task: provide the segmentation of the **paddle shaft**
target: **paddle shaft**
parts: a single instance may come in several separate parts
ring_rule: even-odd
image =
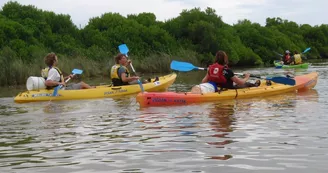
[[[181,62],[173,60],[170,65],[171,69],[184,72],[195,70],[205,70],[206,68],[197,67],[190,63],[186,62]],[[284,77],[267,77],[264,79],[269,80],[270,80],[274,82],[279,83],[290,85],[295,85],[295,80],[290,78]],[[258,76],[252,75],[250,75],[250,77],[263,78]],[[237,74],[239,73],[234,73]]]
[[[258,76],[250,74],[250,77],[259,78],[261,78],[261,76]],[[242,76],[246,74],[242,73],[233,73],[236,75],[241,75]]]
[[[71,81],[69,80],[75,76],[75,74],[73,74],[73,76],[68,78],[65,82],[66,83],[69,81]],[[58,85],[60,86],[59,89],[62,88],[63,85]]]
[[[142,84],[139,78],[138,80],[137,80],[142,92],[144,92],[144,89]],[[137,75],[135,70],[131,62],[130,65],[130,66],[135,75]]]
[[[250,77],[259,78],[259,79],[263,79],[271,81],[282,84],[288,85],[292,85],[292,86],[296,84],[296,81],[289,76],[287,77],[288,76],[284,77],[280,76],[272,77],[265,77],[253,75],[250,75]],[[234,73],[237,75],[245,75],[242,73]]]
[[[198,70],[207,70],[207,68],[205,68],[197,67]]]
[[[264,77],[256,75],[250,74],[250,77],[264,79],[266,79],[268,77]],[[236,75],[240,75],[241,76],[246,74],[243,73],[233,73]],[[290,76],[289,77],[291,76],[287,74],[286,76]]]
[[[137,75],[135,70],[132,64],[132,62],[130,62],[130,66],[135,75]]]

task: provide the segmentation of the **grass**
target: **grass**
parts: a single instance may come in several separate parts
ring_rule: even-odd
[[[14,52],[8,52],[5,54],[0,55],[0,86],[12,86],[25,85],[28,77],[33,76],[41,76],[41,69],[46,67],[41,53],[38,54],[36,58],[29,62],[24,62],[21,58],[17,58]],[[181,50],[176,55],[172,55],[163,53],[153,53],[146,57],[130,56],[128,57],[132,60],[134,68],[137,72],[156,73],[168,73],[171,71],[170,66],[171,61],[174,60],[184,61],[199,65],[199,61],[197,59],[197,54],[193,52]],[[67,75],[75,68],[84,70],[81,76],[83,78],[103,77],[106,82],[110,80],[110,69],[114,64],[114,58],[112,59],[105,58],[100,61],[96,61],[84,56],[71,57],[63,55],[58,55],[59,62],[58,66],[62,71],[64,75]]]

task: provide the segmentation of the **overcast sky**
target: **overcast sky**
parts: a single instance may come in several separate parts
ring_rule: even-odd
[[[256,22],[264,25],[267,17],[279,17],[301,24],[309,24],[313,26],[315,25],[328,24],[328,0],[18,0],[19,4],[27,5],[31,4],[42,10],[52,11],[56,13],[69,14],[73,22],[79,27],[80,25],[83,27],[87,24],[90,18],[100,16],[105,13],[110,12],[117,12],[124,16],[128,14],[137,14],[143,12],[150,12],[155,14],[158,20],[162,21],[179,16],[179,13],[184,9],[190,9],[196,7],[200,7],[203,11],[207,6],[215,9],[217,14],[222,17],[224,22],[232,25],[239,20],[247,19],[252,22]],[[0,0],[0,7],[11,0]]]

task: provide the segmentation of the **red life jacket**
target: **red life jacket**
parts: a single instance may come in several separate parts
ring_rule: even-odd
[[[208,81],[212,81],[217,83],[218,84],[222,83],[226,83],[227,81],[224,75],[224,68],[225,68],[224,66],[217,63],[213,64],[209,66],[208,75]]]
[[[290,59],[290,55],[285,55],[284,57],[284,61],[288,62]]]

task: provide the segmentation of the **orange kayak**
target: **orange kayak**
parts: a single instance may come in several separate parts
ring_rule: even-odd
[[[271,85],[267,85],[266,81],[264,80],[261,81],[261,85],[257,87],[246,88],[242,89],[230,89],[219,92],[214,93],[200,94],[193,94],[189,92],[179,92],[181,93],[173,92],[149,92],[139,93],[136,99],[140,106],[140,107],[155,106],[180,105],[185,105],[193,103],[206,102],[234,99],[243,98],[247,98],[267,96],[280,94],[288,92],[297,91],[302,91],[307,90],[312,88],[316,85],[318,78],[318,72],[313,72],[311,73],[294,77],[295,81],[295,85],[288,85],[277,83],[271,82]]]

